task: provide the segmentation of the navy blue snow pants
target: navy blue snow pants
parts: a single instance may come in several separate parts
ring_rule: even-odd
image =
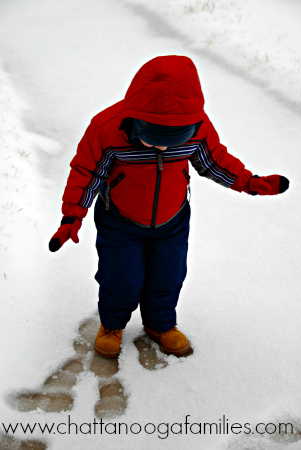
[[[179,295],[187,270],[187,257],[190,211],[189,203],[187,202],[180,212],[168,223],[158,228],[148,228],[137,225],[110,211],[106,211],[103,201],[98,197],[95,207],[95,213],[94,217],[97,230],[97,238],[96,243],[99,259],[98,269],[95,278],[99,284],[99,299],[98,306],[101,323],[108,329],[124,329],[133,311],[140,305],[140,309],[143,325],[154,331],[166,331],[176,326],[176,307]]]

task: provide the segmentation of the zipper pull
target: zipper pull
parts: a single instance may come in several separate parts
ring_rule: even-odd
[[[162,153],[158,153],[157,155],[158,159],[158,162],[159,170],[163,170],[163,162]]]
[[[106,191],[105,189],[105,209],[107,212],[110,208],[110,200],[109,195],[110,187],[107,187]]]
[[[122,172],[108,185],[105,191],[105,209],[107,212],[110,208],[110,190],[111,190],[116,186],[118,185],[121,180],[125,177],[125,174]]]

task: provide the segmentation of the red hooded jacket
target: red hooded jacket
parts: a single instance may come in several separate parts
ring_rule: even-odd
[[[62,201],[84,207],[90,207],[95,196],[99,192],[109,208],[141,226],[149,227],[162,225],[174,217],[185,203],[189,178],[188,160],[200,175],[209,178],[222,185],[241,192],[253,174],[245,168],[241,161],[228,153],[226,147],[220,143],[218,135],[204,110],[204,100],[197,71],[190,58],[182,56],[161,56],[153,59],[142,66],[135,76],[123,100],[102,111],[93,118],[78,146],[77,153],[71,162],[71,169]],[[197,133],[186,143],[168,148],[163,152],[153,147],[138,146],[130,140],[131,117],[157,124],[169,126],[179,126],[199,124]]]

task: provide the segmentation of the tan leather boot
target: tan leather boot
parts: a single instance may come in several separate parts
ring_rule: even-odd
[[[97,353],[102,356],[109,357],[117,357],[120,351],[120,347],[122,338],[122,334],[123,330],[113,330],[105,328],[101,325],[95,341],[94,348]]]
[[[181,355],[189,351],[190,347],[190,343],[186,336],[175,327],[170,330],[163,332],[159,332],[153,331],[145,327],[144,329],[150,338],[159,344],[162,352],[168,354],[173,354],[177,356]]]

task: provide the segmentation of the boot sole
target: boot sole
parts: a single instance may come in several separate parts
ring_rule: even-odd
[[[106,351],[99,349],[94,343],[94,349],[95,351],[98,355],[110,358],[113,358],[118,356],[120,352],[120,348],[119,350],[114,352],[112,351]]]
[[[189,340],[187,346],[181,349],[173,351],[165,347],[161,344],[159,339],[150,334],[145,328],[144,330],[146,333],[150,338],[150,339],[159,344],[160,350],[165,354],[172,354],[176,356],[178,356],[182,355],[186,353],[190,350],[191,346]]]

